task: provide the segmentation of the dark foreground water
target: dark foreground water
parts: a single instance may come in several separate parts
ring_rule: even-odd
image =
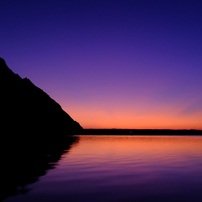
[[[40,177],[38,182],[27,185],[26,189],[31,190],[27,193],[8,197],[3,201],[8,202],[41,202],[45,201],[50,202],[56,201],[60,202],[95,201],[145,201],[149,202],[152,201],[156,202],[173,201],[187,201],[191,202],[202,201],[202,137],[178,136],[174,136],[170,137],[166,136],[80,136],[79,141],[71,147],[68,153],[64,154],[54,169],[48,171],[46,175]]]

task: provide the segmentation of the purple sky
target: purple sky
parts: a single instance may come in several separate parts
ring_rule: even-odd
[[[0,57],[4,58],[11,69],[22,77],[27,77],[36,85],[41,88],[60,104],[65,111],[85,128],[171,128],[202,129],[202,6],[202,1],[198,0],[162,0],[42,0],[0,0],[0,23],[1,27],[0,34]]]

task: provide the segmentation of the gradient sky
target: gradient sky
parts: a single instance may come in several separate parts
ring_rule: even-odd
[[[0,57],[4,58],[8,66],[22,77],[27,77],[36,85],[46,92],[61,105],[64,110],[84,128],[135,128],[202,129],[202,0],[42,0],[0,0],[0,7]]]

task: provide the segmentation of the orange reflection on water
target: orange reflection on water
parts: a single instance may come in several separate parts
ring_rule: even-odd
[[[50,181],[53,181],[51,188],[54,192],[63,193],[67,198],[71,197],[72,201],[84,201],[84,197],[87,197],[88,201],[108,201],[162,201],[166,202],[170,201],[174,202],[181,201],[202,201],[202,195],[201,191],[202,183],[202,137],[176,136],[94,136],[79,136],[80,140],[77,144],[73,145],[70,151],[64,155],[56,169],[49,173],[50,175],[45,186],[45,190],[51,185]]]
[[[186,160],[192,157],[197,158],[197,157],[201,158],[202,154],[202,137],[178,136],[80,136],[80,140],[77,146],[74,147],[71,152],[76,158],[80,158],[80,162],[87,161],[92,163],[95,161],[107,162],[112,161],[118,163],[122,163],[123,160],[125,164],[128,161],[135,163],[139,162],[143,162],[146,164],[155,163],[161,165],[170,164],[170,166],[176,166],[177,164],[191,162]],[[70,156],[67,157],[70,158]]]

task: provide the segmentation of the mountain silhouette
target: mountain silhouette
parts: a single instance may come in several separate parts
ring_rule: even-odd
[[[6,64],[4,59],[0,58],[0,74],[1,96],[1,131],[3,131],[4,135],[8,134],[19,137],[23,135],[23,138],[30,134],[34,134],[35,139],[39,133],[41,138],[42,135],[50,138],[51,136],[64,135],[75,133],[82,130],[82,127],[67,114],[56,101],[55,101],[46,93],[41,89],[36,86],[27,78],[22,79],[19,75],[14,73]]]
[[[0,143],[1,151],[0,155],[1,165],[1,185],[4,187],[0,196],[0,201],[1,201],[8,197],[19,193],[18,187],[21,187],[19,191],[25,193],[29,191],[26,187],[27,184],[36,182],[39,178],[41,176],[46,174],[47,170],[54,168],[54,164],[59,160],[62,154],[68,151],[71,147],[71,145],[78,141],[78,137],[72,135],[82,132],[83,128],[66,113],[57,102],[53,100],[50,96],[41,89],[36,86],[27,78],[22,79],[19,75],[14,73],[5,63],[4,59],[0,58],[0,106],[1,128]]]

